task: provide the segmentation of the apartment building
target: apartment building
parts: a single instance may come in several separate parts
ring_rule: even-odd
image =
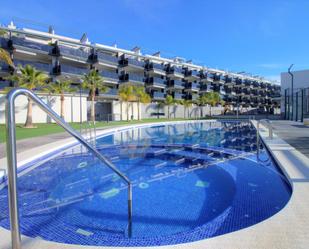
[[[161,57],[159,52],[153,55],[142,54],[140,48],[136,47],[131,50],[120,49],[115,46],[108,46],[96,43],[91,43],[85,35],[77,39],[57,35],[52,28],[47,32],[24,28],[20,30],[11,24],[7,27],[0,26],[8,33],[0,37],[0,45],[9,52],[16,66],[29,64],[49,75],[52,80],[70,79],[74,83],[75,87],[79,88],[83,75],[93,68],[98,69],[109,91],[103,93],[96,91],[97,109],[97,116],[105,118],[110,114],[115,114],[114,103],[119,101],[118,90],[120,85],[130,83],[144,86],[146,90],[151,96],[153,102],[163,102],[167,94],[171,95],[177,100],[186,99],[196,101],[201,94],[214,91],[219,93],[231,110],[237,107],[259,113],[271,112],[280,105],[280,86],[272,83],[260,77],[254,77],[240,73],[228,72],[194,64],[178,57],[171,59]],[[6,76],[13,73],[14,69],[0,61],[0,76],[1,88],[13,84],[4,80]],[[83,94],[88,94],[86,90],[81,90]]]

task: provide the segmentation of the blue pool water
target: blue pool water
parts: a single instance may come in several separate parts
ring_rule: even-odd
[[[147,246],[183,243],[217,236],[251,226],[268,218],[280,211],[287,203],[291,194],[291,189],[285,178],[262,146],[257,157],[256,132],[249,122],[200,122],[129,129],[120,133],[107,135],[97,140],[96,147],[133,181],[133,237],[127,238],[127,186],[121,179],[81,147],[76,146],[28,165],[20,171],[18,182],[21,229],[23,234],[32,237],[39,237],[46,240],[72,244],[111,246]],[[0,191],[0,226],[9,229],[7,189],[4,185]]]

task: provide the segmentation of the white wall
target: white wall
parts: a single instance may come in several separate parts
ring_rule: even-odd
[[[80,122],[80,100],[79,95],[73,95],[69,94],[65,96],[65,100],[64,105],[65,111],[64,116],[65,114],[65,121],[70,122]],[[23,96],[17,96],[15,103],[16,119],[16,123],[25,123],[26,119],[27,109],[27,97]],[[46,94],[38,94],[39,97],[58,114],[60,115],[60,95],[55,95],[51,96]],[[40,109],[35,103],[33,106],[33,123],[40,123],[53,122],[47,115],[47,114]],[[5,124],[5,95],[0,93],[0,124]],[[87,97],[82,95],[82,120],[85,121],[87,120]]]

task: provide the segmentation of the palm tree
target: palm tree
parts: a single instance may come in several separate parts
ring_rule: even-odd
[[[2,48],[0,48],[0,61],[2,61],[14,68],[15,67],[13,62],[11,58],[9,53],[5,50]]]
[[[19,67],[21,74],[19,74],[15,73],[14,75],[7,77],[11,80],[16,81],[19,87],[28,88],[26,89],[33,90],[39,87],[44,86],[48,78],[48,76],[42,72],[37,70],[33,67],[31,65],[27,65],[24,67]],[[31,98],[28,98],[27,115],[26,122],[24,126],[24,127],[29,128],[33,128],[32,115],[33,103]]]
[[[126,107],[127,117],[127,121],[129,121],[129,102],[136,100],[136,96],[134,94],[134,86],[132,84],[128,83],[129,84],[124,84],[119,87],[119,95],[121,102],[124,101],[127,103],[127,109]],[[133,111],[132,114],[133,116]],[[122,103],[121,104],[122,106]]]
[[[151,102],[151,98],[150,95],[145,92],[145,88],[141,86],[134,86],[133,89],[134,89],[134,93],[136,97],[138,104],[138,120],[140,120],[141,119],[140,114],[140,103],[146,104]]]
[[[103,78],[96,69],[91,69],[88,74],[84,75],[83,81],[82,84],[82,88],[90,90],[91,110],[91,121],[95,122],[95,94],[97,89],[101,92],[103,93],[107,91],[107,87],[103,85]]]
[[[61,107],[60,108],[60,115],[64,120],[64,104],[65,98],[64,94],[67,93],[75,92],[77,90],[71,87],[72,83],[71,81],[57,81],[50,84],[46,87],[46,90],[51,93],[60,94]]]
[[[183,99],[182,104],[184,107],[184,117],[185,119],[185,115],[186,109],[188,111],[187,116],[188,119],[189,117],[189,107],[191,107],[193,103],[191,100],[184,100]]]
[[[2,48],[0,48],[0,61],[2,61],[14,68],[15,68],[14,64],[11,58],[9,53],[5,50]],[[4,30],[0,30],[0,36],[4,36],[8,33]]]
[[[174,99],[171,95],[167,95],[165,100],[164,103],[168,108],[168,119],[170,119],[170,106],[175,104],[175,100]]]
[[[222,101],[221,98],[218,92],[210,92],[205,94],[205,100],[208,105],[209,103],[210,109],[210,116],[212,116],[212,107],[217,106],[215,105],[221,104],[223,103],[223,99]]]
[[[199,96],[198,100],[197,98],[197,103],[200,107],[200,112],[202,118],[203,116],[203,108],[207,103],[207,98],[206,94],[202,94],[204,95]]]

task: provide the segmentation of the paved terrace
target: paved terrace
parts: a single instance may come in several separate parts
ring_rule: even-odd
[[[279,137],[309,158],[309,126],[302,125],[301,123],[292,121],[281,121],[277,120],[279,121],[272,121],[272,125],[274,129],[274,133],[276,133],[278,137]]]

